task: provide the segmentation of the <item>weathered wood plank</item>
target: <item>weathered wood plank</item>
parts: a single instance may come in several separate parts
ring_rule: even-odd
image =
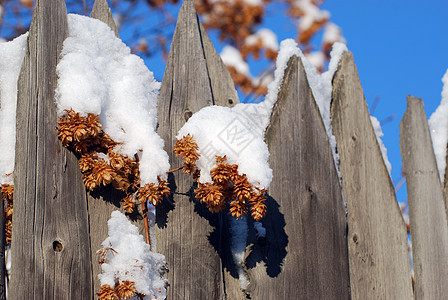
[[[231,287],[239,287],[237,279],[231,277],[224,283],[222,264],[216,249],[220,249],[221,234],[219,224],[222,224],[222,216],[210,214],[206,208],[198,204],[192,193],[193,181],[190,176],[178,172],[168,178],[173,193],[169,200],[158,206],[156,214],[157,251],[165,255],[168,265],[168,299],[222,299],[226,297],[224,286],[228,289],[228,297],[239,297],[243,294]],[[159,133],[165,142],[165,149],[170,156],[170,161],[173,169],[183,164],[181,160],[175,157],[172,151],[177,132],[191,115],[205,106],[214,104],[229,105],[228,99],[232,99],[235,104],[237,100],[234,87],[231,83],[221,82],[223,89],[214,77],[226,70],[219,64],[220,60],[203,30],[196,14],[192,0],[186,0],[180,10],[158,101]],[[226,76],[220,75],[221,80],[225,80]],[[231,76],[227,75],[229,81]]]
[[[68,33],[65,1],[47,1],[37,0],[35,7],[28,40],[28,46],[18,83],[18,93],[15,180],[12,250],[12,275],[9,292],[9,299],[88,299],[93,298],[90,245],[88,231],[86,195],[76,157],[62,146],[56,135],[57,115],[54,94],[57,80],[56,67],[63,42]]]
[[[344,53],[339,67],[333,79],[333,103],[331,109],[333,132],[335,136],[340,157],[340,171],[342,175],[342,189],[348,212],[348,240],[350,271],[351,294],[354,299],[412,299],[412,291],[406,229],[397,202],[392,184],[381,154],[372,125],[355,64],[351,53]]]
[[[413,258],[415,278],[414,293],[416,299],[442,299],[448,295],[448,238],[448,226],[443,194],[426,115],[422,99],[408,96],[407,103],[408,107],[400,124],[400,147],[402,155],[404,172],[406,176]]]
[[[93,278],[93,284],[96,292],[98,292],[98,287],[100,286],[100,282],[98,276],[101,272],[101,266],[97,262],[98,258],[96,253],[101,247],[101,243],[108,237],[108,228],[107,221],[110,219],[112,211],[119,210],[123,213],[125,213],[124,209],[120,206],[120,201],[125,195],[120,192],[115,190],[111,187],[107,187],[93,192],[87,192],[87,196],[89,216],[90,239],[91,247]],[[90,16],[104,22],[114,31],[118,38],[118,32],[109,7],[106,0],[96,0]],[[130,219],[134,225],[138,227],[141,235],[145,236],[145,226],[143,220],[141,207],[139,205],[138,209],[138,213],[133,214]]]
[[[116,36],[119,37],[118,30],[112,15],[110,7],[108,5],[107,0],[96,0],[93,7],[90,17],[93,18],[97,19],[105,23],[114,31]]]
[[[327,135],[317,106],[314,100],[301,60],[293,56],[289,62],[266,135],[270,153],[269,163],[273,171],[274,177],[269,189],[268,212],[262,222],[267,229],[266,239],[263,243],[255,242],[246,261],[250,283],[250,294],[253,299],[349,299],[349,288],[347,244],[346,239],[346,219],[338,180]]]

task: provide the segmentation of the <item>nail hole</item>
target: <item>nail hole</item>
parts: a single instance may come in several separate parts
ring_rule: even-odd
[[[358,238],[357,234],[354,234],[353,238],[353,242],[357,244],[358,244]]]
[[[61,242],[56,240],[56,241],[53,242],[53,250],[56,252],[61,252],[63,250],[63,246]]]

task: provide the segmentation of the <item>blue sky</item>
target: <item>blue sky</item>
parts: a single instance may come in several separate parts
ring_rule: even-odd
[[[406,109],[406,98],[408,94],[423,98],[428,118],[440,103],[442,87],[441,79],[448,68],[448,1],[442,0],[389,0],[326,0],[322,7],[331,13],[331,21],[341,27],[349,49],[353,53],[369,108],[379,98],[378,104],[372,114],[381,121],[393,116],[393,120],[383,125],[384,143],[388,150],[388,155],[392,165],[392,179],[398,181],[401,177],[401,159],[399,145],[399,124]],[[295,26],[285,12],[286,6],[278,1],[272,1],[268,6],[263,27],[271,28],[277,34],[279,41],[297,36]],[[159,55],[145,61],[149,69],[153,71],[157,80],[162,81],[165,63]],[[156,25],[155,18],[160,19],[161,15],[144,11],[140,11],[145,17],[139,19],[135,25],[149,27]],[[212,31],[209,35],[219,53],[223,46],[217,37],[217,33]],[[169,6],[169,10],[175,18],[181,3]],[[398,193],[399,202],[407,199],[404,186]],[[126,35],[132,34],[132,29],[120,31],[121,36],[126,42]],[[264,68],[266,63],[258,63],[253,72]],[[174,26],[167,31],[174,30]]]
[[[388,1],[384,0],[328,0],[321,6],[332,14],[330,20],[342,28],[349,50],[353,53],[369,109],[373,107],[376,98],[380,98],[372,114],[379,120],[393,119],[383,125],[383,141],[388,150],[389,159],[392,165],[392,178],[395,184],[401,179],[401,158],[399,146],[399,124],[406,109],[406,99],[407,95],[423,98],[428,119],[440,103],[442,87],[441,79],[448,68],[448,1],[436,0],[423,1],[409,0]],[[284,12],[285,5],[274,1],[268,8],[263,26],[274,30],[280,40],[296,37],[295,26]],[[146,62],[158,80],[162,80],[164,65],[158,60],[152,60]],[[214,31],[208,33],[219,53],[223,46],[219,41]],[[406,188],[404,185],[397,194],[399,201],[406,201]],[[177,15],[178,7],[172,9],[173,15]],[[262,62],[253,72],[265,66]]]
[[[448,68],[448,1],[436,0],[425,1],[405,0],[395,1],[375,0],[351,1],[333,1],[329,0],[322,6],[331,12],[331,20],[342,28],[346,39],[349,50],[353,53],[368,104],[372,105],[376,96],[380,96],[380,100],[373,114],[381,121],[391,115],[396,115],[395,119],[383,126],[384,135],[383,140],[388,150],[388,155],[392,165],[392,179],[400,179],[401,165],[401,158],[399,146],[399,124],[406,109],[406,98],[409,94],[423,99],[428,119],[440,103],[442,87],[441,79]],[[406,197],[405,186],[398,193],[399,201],[404,201]]]

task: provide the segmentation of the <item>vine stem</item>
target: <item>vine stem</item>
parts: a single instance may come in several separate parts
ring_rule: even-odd
[[[167,171],[166,173],[168,174],[173,172],[178,171],[184,168],[184,166],[181,167]]]
[[[142,207],[145,230],[146,242],[150,247],[150,251],[151,249],[151,245],[149,231],[149,227],[147,213],[148,211],[146,201],[143,201],[142,203]]]

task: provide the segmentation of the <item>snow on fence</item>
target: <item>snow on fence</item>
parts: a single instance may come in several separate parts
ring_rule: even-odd
[[[331,125],[340,161],[336,167],[325,124],[311,88],[305,64],[301,57],[293,56],[289,59],[265,135],[270,154],[269,163],[273,173],[266,203],[268,212],[260,224],[247,217],[249,231],[243,262],[237,266],[234,261],[232,235],[235,231],[227,213],[212,213],[194,198],[195,181],[182,172],[170,173],[168,179],[172,194],[158,206],[156,212],[156,251],[165,255],[167,266],[167,299],[384,299],[441,298],[448,293],[448,232],[446,208],[446,175],[443,186],[440,181],[422,101],[409,96],[407,111],[400,126],[404,171],[407,177],[415,279],[413,285],[408,250],[407,231],[369,114],[352,54],[344,51],[332,80]],[[37,0],[30,30],[26,53],[18,83],[17,132],[12,250],[12,277],[8,287],[9,299],[54,298],[90,299],[96,297],[100,270],[96,255],[108,233],[107,220],[119,204],[120,195],[108,188],[99,193],[85,191],[75,155],[62,146],[56,135],[57,116],[54,95],[57,81],[56,67],[63,42],[67,35],[67,15],[64,1]],[[227,70],[215,50],[196,14],[192,0],[185,0],[180,12],[158,100],[158,132],[163,139],[173,170],[183,163],[172,153],[178,131],[193,114],[210,104],[232,107],[238,103],[238,96]],[[91,16],[107,23],[118,35],[106,1],[97,0]],[[223,136],[245,143],[230,124]],[[255,120],[263,117],[262,105],[249,112]],[[133,220],[143,235],[145,223],[135,214]]]

